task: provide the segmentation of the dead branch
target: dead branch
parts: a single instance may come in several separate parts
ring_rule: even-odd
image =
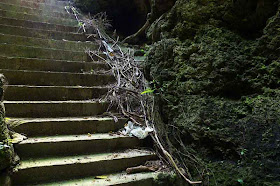
[[[111,71],[116,80],[116,84],[110,88],[105,98],[107,100],[111,103],[110,106],[115,105],[123,115],[138,125],[148,127],[153,126],[154,132],[151,136],[155,143],[162,152],[164,157],[187,182],[191,184],[198,184],[202,181],[192,181],[187,178],[178,167],[170,153],[166,150],[159,139],[154,123],[154,119],[151,112],[154,112],[154,99],[152,105],[150,102],[149,95],[141,94],[143,92],[148,88],[148,85],[138,61],[134,59],[134,51],[130,49],[124,53],[118,43],[118,39],[116,41],[108,36],[105,31],[105,30],[109,25],[106,14],[99,14],[92,17],[80,19],[77,12],[72,9],[75,14],[75,16],[78,21],[83,23],[83,29],[89,29],[98,36],[101,41],[98,53],[93,51],[87,50],[86,52],[93,61],[95,55],[96,56],[106,62],[111,69]],[[145,31],[150,24],[148,20],[145,25],[135,35],[135,37]],[[145,167],[139,167],[128,170],[128,172],[147,170],[150,169]],[[107,58],[105,58],[99,55],[100,51],[106,54]],[[132,37],[127,39],[131,39]]]

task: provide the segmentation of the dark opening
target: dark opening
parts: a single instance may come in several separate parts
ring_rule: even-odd
[[[108,17],[112,23],[113,29],[115,29],[119,35],[126,36],[133,34],[136,32],[145,24],[147,15],[150,11],[151,7],[150,8],[149,0],[76,0],[76,5],[84,11],[94,14],[101,12],[106,12]]]

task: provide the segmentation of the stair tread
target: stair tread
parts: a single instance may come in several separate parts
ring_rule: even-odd
[[[18,12],[14,11],[6,10],[0,8],[0,15],[4,17],[16,18],[21,17],[19,18],[24,18],[25,20],[36,21],[46,23],[51,23],[55,24],[59,23],[63,25],[70,26],[76,26],[78,23],[78,21],[74,19],[66,18],[60,18],[52,16],[48,16],[48,15],[42,17],[42,16],[34,14],[32,14],[24,12]]]
[[[36,58],[20,57],[10,56],[6,56],[0,55],[0,60],[1,58],[14,59],[23,59],[30,60],[43,61],[54,62],[52,63],[61,62],[73,63],[90,64],[104,64],[104,62],[96,61],[85,62],[83,61],[73,61],[69,60],[53,59],[46,59]],[[14,70],[12,69],[1,69],[4,70]],[[23,69],[22,71],[24,71]],[[39,70],[38,72],[40,72]]]
[[[0,69],[1,74],[2,73],[7,72],[21,72],[36,73],[52,74],[67,74],[82,75],[87,75],[91,76],[92,74],[92,76],[101,75],[112,75],[111,73],[109,74],[105,74],[89,73],[84,73],[68,72],[59,72],[45,71],[41,71],[25,70],[16,70],[4,69]]]
[[[29,7],[31,8],[35,6],[35,7],[44,6],[48,6],[62,10],[64,10],[64,5],[53,4],[45,3],[40,3],[32,1],[24,0],[17,1],[7,0],[0,0],[0,2],[5,3],[17,5],[20,3],[22,5],[20,6]]]
[[[97,134],[93,134],[75,135],[67,135],[51,136],[35,137],[31,137],[19,143],[19,145],[22,144],[27,144],[46,143],[57,143],[62,142],[81,141],[100,140],[107,140],[119,138],[128,138],[126,139],[135,138],[133,137],[115,134],[105,133],[99,133]]]
[[[40,86],[24,85],[6,85],[6,87],[17,87],[32,88],[65,88],[69,89],[67,88],[72,89],[90,89],[103,88],[107,88],[111,87],[107,85],[101,86]]]
[[[86,53],[81,51],[70,51],[58,49],[43,48],[39,47],[27,46],[10,44],[6,44],[4,43],[5,44],[0,44],[0,50],[2,50],[2,54],[5,56],[13,56],[22,57],[44,59],[52,59],[65,60],[84,61],[88,61],[88,57]]]
[[[123,117],[116,113],[113,113],[118,120],[117,120],[112,117],[104,116],[100,115],[92,116],[94,115],[87,116],[81,117],[83,116],[72,117],[74,116],[66,117],[55,117],[51,118],[47,116],[47,118],[6,118],[7,123],[9,123],[11,128],[12,129],[29,137],[46,136],[69,135],[77,135],[91,133],[107,133],[111,131],[115,132],[123,128],[127,119]]]
[[[28,28],[20,26],[14,26],[2,24],[0,24],[0,33],[21,36],[39,38],[44,38],[59,40],[78,41],[92,41],[95,36],[94,34],[87,34],[71,32],[65,32],[49,30],[40,29],[32,28]]]
[[[63,104],[72,103],[70,104],[77,103],[88,103],[93,104],[98,103],[103,104],[101,103],[106,103],[106,101],[102,101],[98,100],[99,101],[87,100],[71,100],[67,101],[3,101],[4,104]]]
[[[0,6],[2,7],[3,6],[7,6],[19,8],[24,9],[24,11],[32,11],[40,13],[45,12],[41,15],[46,15],[46,13],[54,13],[65,16],[70,16],[68,17],[72,16],[65,11],[64,13],[64,11],[62,12],[59,10],[51,9],[51,7],[48,8],[50,8],[50,12],[49,10],[44,12],[44,9],[40,8],[32,8],[27,6],[23,6],[16,4],[14,4],[6,2],[0,2]]]
[[[55,24],[51,23],[41,22],[29,20],[21,19],[11,18],[3,16],[0,16],[0,20],[1,24],[5,24],[9,25],[14,26],[20,26],[29,28],[33,28],[33,26],[37,24],[37,25],[41,25],[41,27],[47,27],[45,28],[39,28],[41,29],[48,30],[52,30],[56,31],[56,29],[58,29],[57,31],[59,31],[59,26],[61,30],[63,27],[65,30],[68,29],[72,31],[66,31],[69,32],[76,33],[78,31],[79,27],[77,26],[68,26],[59,24]],[[21,25],[17,22],[22,22],[25,23]],[[48,27],[54,27],[52,28],[46,28]],[[5,21],[7,22],[4,22]],[[7,23],[8,21],[8,24]]]
[[[57,166],[73,164],[83,164],[101,161],[105,161],[119,159],[126,159],[138,157],[149,156],[154,156],[156,155],[152,151],[136,149],[131,149],[120,152],[109,153],[105,153],[86,155],[65,156],[61,157],[50,157],[34,159],[25,160],[21,161],[20,165],[16,167],[19,171],[20,170],[39,167],[44,167]]]
[[[6,44],[24,46],[35,47],[39,48],[54,49],[70,51],[74,50],[76,51],[80,51],[84,52],[86,48],[94,49],[98,46],[97,44],[89,41],[74,41],[60,40],[48,39],[32,37],[22,36],[13,35],[0,33],[0,43],[2,44]]]
[[[120,185],[122,184],[131,183],[143,180],[152,179],[156,179],[156,178],[160,173],[161,172],[148,173],[144,173],[128,174],[124,172],[120,173],[105,175],[108,178],[104,179],[93,179],[96,177],[94,176],[84,178],[68,180],[56,182],[52,182],[41,184],[43,186],[67,186],[86,185],[98,186],[102,186],[107,185],[105,186],[114,185]]]
[[[53,5],[53,4],[57,5],[57,4],[65,6],[63,5],[68,4],[69,4],[69,1],[67,0],[36,0],[36,3],[41,3]],[[8,0],[11,2],[17,3],[23,1],[29,2],[33,2],[34,4],[34,1],[30,0]]]
[[[75,51],[67,50],[56,48],[47,48],[35,46],[29,46],[12,44],[0,43],[0,50],[2,51],[2,55],[7,56],[25,57],[29,58],[50,59],[67,60],[80,61],[90,62],[92,61],[88,55],[85,51]],[[102,53],[97,54],[103,58],[105,58],[106,55]],[[94,56],[93,59],[98,61],[98,57]]]
[[[68,117],[50,118],[8,118],[9,120],[14,121],[23,121],[25,123],[32,122],[36,122],[40,123],[43,122],[60,121],[106,121],[113,120],[113,118],[109,117],[99,116],[101,117],[85,116],[83,117]]]

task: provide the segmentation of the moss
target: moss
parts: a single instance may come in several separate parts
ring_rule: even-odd
[[[203,179],[205,184],[230,185],[253,185],[272,185],[280,182],[280,148],[279,144],[280,136],[280,70],[280,57],[279,48],[280,44],[279,31],[280,20],[279,15],[280,9],[276,1],[242,1],[210,0],[212,1],[194,0],[189,1],[178,0],[172,10],[159,22],[163,25],[154,26],[158,41],[154,43],[147,57],[145,70],[146,76],[149,80],[156,82],[158,88],[157,101],[157,126],[161,131],[161,135],[169,149],[181,164],[186,164],[193,179]],[[208,173],[203,175],[203,170]],[[196,159],[191,158],[195,155]]]
[[[9,135],[9,131],[6,124],[4,119],[5,115],[5,111],[4,106],[1,102],[0,105],[0,174],[2,170],[7,168],[12,164],[13,154],[13,149],[11,144],[9,144],[8,139],[10,138]],[[4,82],[4,78],[0,73],[0,97],[1,101],[2,101],[4,93],[3,86]]]
[[[159,186],[167,186],[180,185],[180,184],[178,185],[178,179],[177,178],[176,174],[172,174],[160,173],[154,181],[154,185]]]

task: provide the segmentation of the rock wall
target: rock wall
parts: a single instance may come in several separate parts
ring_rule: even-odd
[[[3,84],[4,86],[4,76],[0,74],[0,115],[0,175],[3,170],[7,168],[12,164],[13,150],[11,143],[10,145],[8,139],[10,139],[9,132],[9,131],[6,124],[4,119],[5,115],[5,110],[4,106],[2,102],[4,95]]]
[[[275,0],[177,0],[176,4],[166,15],[155,21],[148,31],[147,36],[154,42],[147,57],[145,70],[146,76],[157,90],[156,98],[157,102],[156,113],[157,126],[166,145],[180,164],[189,168],[187,175],[193,179],[202,179],[205,185],[280,185],[280,179],[280,41],[280,2]]]

